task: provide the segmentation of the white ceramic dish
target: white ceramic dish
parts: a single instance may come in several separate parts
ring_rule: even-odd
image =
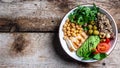
[[[95,62],[99,60],[82,60],[82,58],[77,56],[76,53],[77,52],[71,52],[68,47],[64,39],[63,40],[64,35],[62,29],[64,24],[66,20],[67,19],[68,19],[69,14],[73,12],[77,7],[73,9],[66,14],[63,19],[60,25],[59,30],[59,37],[61,45],[63,49],[69,56],[78,61],[85,62]],[[116,44],[118,33],[117,27],[115,21],[111,15],[104,9],[99,7],[99,11],[104,14],[108,17],[112,26],[114,34],[115,34],[115,39],[110,42],[112,46],[111,47],[107,53],[109,55],[114,48]],[[81,5],[84,6],[92,7],[94,5]],[[97,7],[98,7],[98,6],[97,5]]]

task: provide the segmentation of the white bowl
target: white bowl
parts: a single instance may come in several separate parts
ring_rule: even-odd
[[[63,40],[64,34],[62,30],[63,26],[65,23],[66,19],[68,19],[69,14],[73,12],[77,7],[73,9],[66,14],[63,19],[60,25],[59,30],[59,37],[61,45],[63,49],[69,56],[78,61],[85,62],[95,62],[99,60],[82,60],[82,58],[77,56],[76,53],[77,52],[71,52],[68,47],[64,39]],[[110,42],[111,43],[111,47],[107,53],[108,56],[114,48],[116,44],[118,33],[117,27],[115,21],[111,15],[104,9],[99,7],[99,11],[107,16],[108,20],[109,19],[113,29],[113,31],[115,35],[115,39]],[[81,5],[84,6],[92,7],[94,5]],[[97,7],[98,7],[98,6],[97,5]]]

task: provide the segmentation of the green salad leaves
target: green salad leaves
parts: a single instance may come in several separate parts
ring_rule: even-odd
[[[100,53],[93,56],[93,58],[97,60],[101,60],[106,57],[107,57],[107,54],[103,53]]]
[[[96,16],[99,10],[98,6],[97,8],[95,4],[93,4],[93,7],[79,6],[78,7],[78,8],[74,10],[74,12],[69,15],[69,18],[71,22],[76,23],[81,25],[85,25],[84,24],[89,22],[92,21],[96,20]]]

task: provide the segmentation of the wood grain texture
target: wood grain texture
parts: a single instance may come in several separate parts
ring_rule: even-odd
[[[78,62],[72,59],[67,55],[66,54],[61,47],[59,42],[58,35],[57,33],[9,33],[1,33],[0,36],[0,68],[57,68],[55,67],[60,68],[119,68],[120,66],[120,60],[119,62],[120,56],[120,45],[119,47],[120,41],[120,35],[119,33],[118,38],[119,36],[117,44],[113,51],[108,57],[101,61],[93,63],[84,63]],[[23,42],[20,42],[21,41]]]
[[[118,0],[87,0],[0,0],[0,31],[10,32],[14,32],[31,31],[57,31],[62,19],[67,12],[78,5],[85,4],[92,4],[94,3],[99,6],[107,10],[114,18],[115,19],[119,29],[120,29],[120,11],[120,1]]]

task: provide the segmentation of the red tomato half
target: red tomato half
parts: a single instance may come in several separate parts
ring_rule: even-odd
[[[105,42],[108,43],[110,42],[110,39],[108,38],[107,37]]]
[[[97,47],[97,50],[101,53],[106,53],[110,48],[110,44],[104,43],[99,43]]]

